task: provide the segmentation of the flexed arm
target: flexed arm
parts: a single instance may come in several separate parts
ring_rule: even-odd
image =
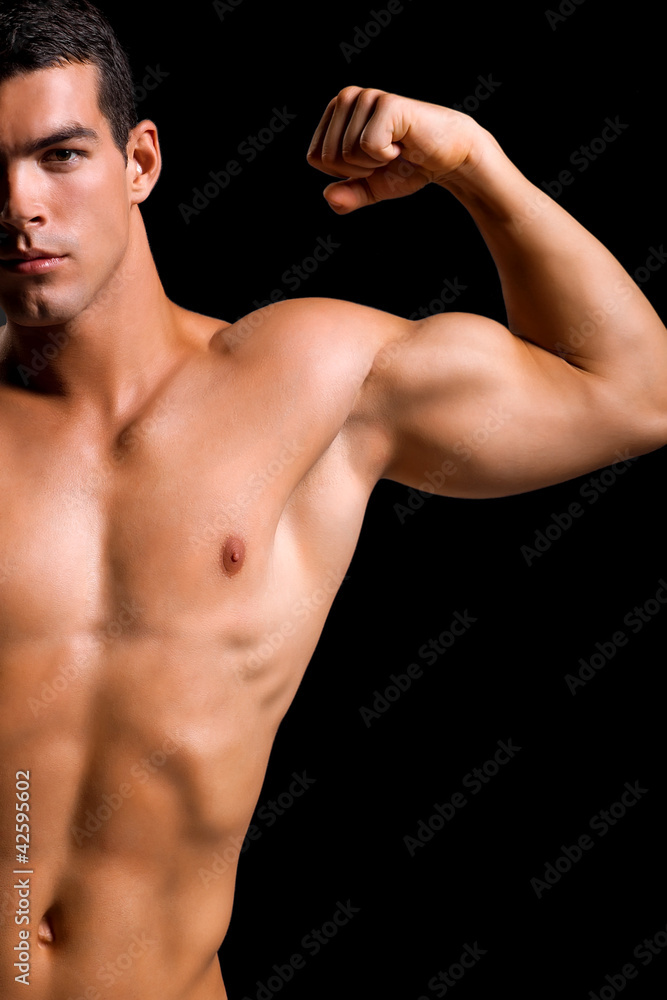
[[[308,162],[339,180],[325,188],[326,199],[341,215],[380,201],[409,194],[432,182],[448,190],[464,204],[482,233],[497,266],[507,310],[508,328],[479,316],[456,313],[433,316],[404,327],[398,339],[391,323],[359,402],[385,428],[386,476],[419,487],[426,472],[453,462],[456,472],[440,492],[458,496],[497,496],[542,487],[617,461],[619,451],[638,454],[667,444],[667,332],[652,306],[611,253],[573,218],[519,172],[490,135],[465,114],[376,90],[348,87],[329,104],[315,134]],[[462,460],[457,445],[487,424],[493,413],[505,413],[481,446]]]

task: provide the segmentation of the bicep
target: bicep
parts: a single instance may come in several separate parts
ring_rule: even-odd
[[[384,426],[386,459],[383,477],[446,496],[475,498],[504,496],[538,489],[614,463],[625,448],[636,454],[649,449],[623,418],[613,385],[512,334],[505,326],[483,317],[453,313],[414,323],[409,334],[382,349],[368,380],[374,415]]]

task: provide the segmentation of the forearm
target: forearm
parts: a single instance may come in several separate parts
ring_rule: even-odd
[[[645,402],[650,401],[664,410],[667,396],[667,332],[647,299],[610,252],[555,202],[523,176],[486,131],[478,129],[471,164],[440,183],[459,199],[471,214],[492,253],[501,281],[511,331],[561,356],[582,369],[611,380]]]

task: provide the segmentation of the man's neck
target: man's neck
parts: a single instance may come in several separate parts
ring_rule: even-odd
[[[111,425],[121,422],[148,398],[181,360],[190,346],[178,321],[179,310],[167,297],[161,284],[143,228],[116,271],[87,308],[68,323],[37,327],[19,325],[9,320],[0,347],[2,362],[0,382],[59,399],[71,410],[95,413]]]

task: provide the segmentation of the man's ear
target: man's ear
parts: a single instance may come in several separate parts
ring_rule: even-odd
[[[140,204],[148,198],[160,175],[162,162],[156,124],[149,120],[142,120],[131,132],[127,150],[128,155],[127,174],[128,191],[132,204]]]

